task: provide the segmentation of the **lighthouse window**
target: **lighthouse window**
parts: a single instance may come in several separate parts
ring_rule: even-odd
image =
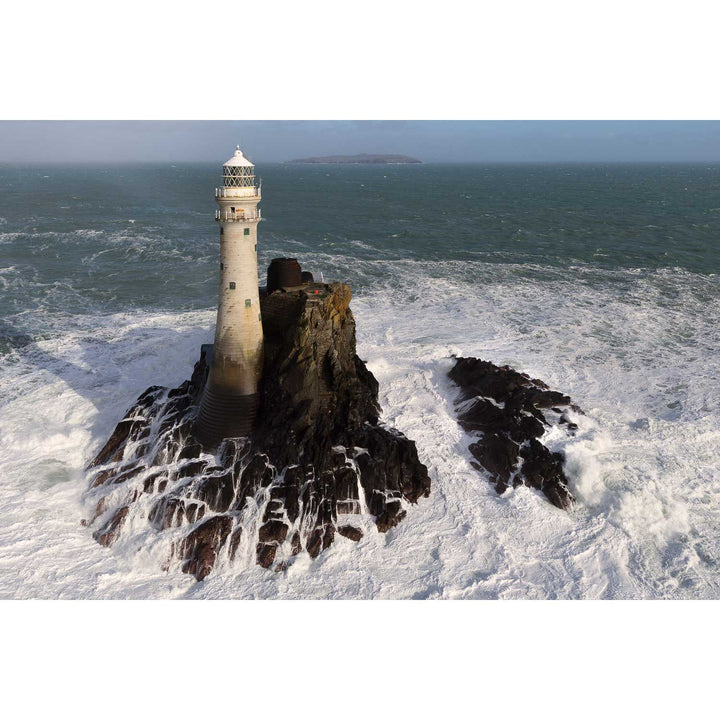
[[[249,166],[223,166],[223,185],[227,187],[251,187],[254,183],[255,177],[253,171],[253,167]]]
[[[251,299],[246,299],[245,302],[245,307],[251,307]]]
[[[229,289],[231,290],[235,290],[236,288],[236,283],[234,282],[230,282],[229,285]]]
[[[220,227],[220,234],[223,235],[223,229],[224,228]]]
[[[250,234],[250,230],[249,228],[245,228],[244,231],[244,235],[247,236]]]
[[[222,270],[224,269],[224,265],[222,262],[220,265],[220,269]]]

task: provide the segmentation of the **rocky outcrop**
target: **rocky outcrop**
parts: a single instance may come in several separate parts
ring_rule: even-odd
[[[98,526],[94,536],[102,545],[112,545],[127,533],[166,533],[172,540],[166,568],[174,564],[202,581],[220,561],[237,562],[240,555],[264,567],[283,570],[303,551],[315,558],[340,536],[356,542],[362,539],[365,520],[372,517],[379,532],[386,532],[404,518],[409,505],[430,494],[430,482],[426,468],[419,460],[414,442],[379,423],[378,382],[355,353],[355,324],[350,308],[350,290],[346,285],[313,283],[289,292],[278,291],[261,298],[265,351],[261,403],[256,427],[249,437],[224,440],[218,448],[205,448],[193,437],[192,427],[209,369],[211,346],[204,346],[191,378],[174,390],[153,386],[139,397],[89,467],[89,495],[95,507],[88,524]]]
[[[571,420],[570,412],[582,413],[566,395],[550,390],[546,384],[506,366],[500,367],[488,362],[474,358],[459,358],[448,375],[462,390],[456,405],[459,424],[475,438],[469,449],[476,461],[473,466],[486,474],[500,495],[509,487],[523,484],[541,491],[552,504],[560,508],[568,508],[574,501],[563,469],[564,455],[550,451],[540,440],[551,425],[558,425],[573,435],[578,426]]]

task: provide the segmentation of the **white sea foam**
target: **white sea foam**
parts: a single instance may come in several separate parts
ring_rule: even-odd
[[[241,549],[234,565],[222,558],[216,571],[200,584],[173,567],[167,574],[160,569],[171,541],[144,529],[110,549],[101,548],[79,521],[87,515],[82,469],[136,396],[151,384],[176,385],[189,376],[201,343],[211,341],[213,312],[96,315],[62,317],[62,332],[12,352],[2,360],[0,432],[0,594],[7,597],[527,597],[720,597],[719,389],[715,356],[720,316],[714,279],[675,270],[604,273],[579,269],[538,283],[533,268],[494,267],[451,263],[390,263],[384,285],[375,278],[352,300],[358,326],[358,350],[380,382],[384,421],[413,438],[434,482],[431,496],[409,509],[407,519],[384,536],[368,525],[358,545],[342,537],[315,561],[303,556],[285,573],[271,573],[253,565],[252,548]],[[453,355],[474,355],[523,370],[568,394],[586,411],[575,439],[553,429],[546,439],[551,448],[564,450],[577,508],[568,514],[553,507],[538,492],[520,487],[501,496],[470,465],[469,440],[456,423],[452,404],[457,392],[446,377]],[[319,254],[305,265],[336,278],[343,260]],[[367,262],[352,272],[373,274]]]

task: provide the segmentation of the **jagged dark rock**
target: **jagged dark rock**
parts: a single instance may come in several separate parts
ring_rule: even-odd
[[[194,575],[198,580],[202,580],[210,573],[214,566],[218,552],[223,546],[231,530],[233,522],[231,516],[217,515],[205,521],[188,533],[180,544],[178,553],[183,563],[183,572]]]
[[[359,528],[338,521],[338,517],[373,515],[378,531],[387,532],[406,516],[407,506],[430,494],[428,469],[419,461],[414,441],[379,424],[378,382],[355,352],[355,323],[350,308],[350,289],[345,285],[312,283],[297,290],[274,292],[261,298],[265,351],[260,410],[250,437],[225,440],[218,448],[202,447],[191,431],[208,371],[208,345],[204,347],[191,379],[173,390],[154,386],[140,396],[89,467],[89,495],[95,500],[95,512],[87,524],[102,523],[94,538],[106,546],[112,544],[135,512],[157,533],[173,533],[168,567],[175,560],[184,571],[202,581],[222,558],[233,563],[241,554],[263,567],[284,570],[303,549],[314,559],[334,541],[336,532],[357,542],[364,534]]]
[[[126,519],[129,512],[129,505],[124,505],[113,513],[112,517],[98,530],[94,534],[94,539],[100,544],[104,546],[109,546],[114,543]]]
[[[447,375],[463,390],[456,404],[459,424],[477,439],[468,447],[477,462],[472,464],[487,475],[500,495],[511,486],[526,485],[542,491],[553,505],[566,510],[574,502],[563,468],[564,456],[560,453],[553,453],[539,440],[553,422],[560,425],[569,433],[574,433],[578,426],[569,419],[568,410],[583,413],[566,395],[550,390],[544,382],[534,379],[507,366],[500,366],[475,358],[457,358],[455,365]],[[544,413],[549,409],[552,414]]]
[[[337,527],[337,533],[357,543],[363,536],[362,531],[354,526],[345,525]]]

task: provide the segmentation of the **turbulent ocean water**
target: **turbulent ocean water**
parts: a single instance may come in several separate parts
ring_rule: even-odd
[[[720,589],[720,165],[584,165],[257,166],[264,183],[259,248],[261,274],[273,256],[295,256],[319,278],[349,282],[358,329],[358,352],[379,380],[384,422],[413,438],[433,480],[432,495],[409,509],[407,519],[385,535],[369,530],[358,545],[341,537],[315,561],[301,557],[287,572],[273,573],[249,564],[222,565],[202,584],[183,574],[162,572],[162,545],[139,546],[132,552],[101,548],[79,522],[86,516],[84,467],[137,396],[151,384],[176,385],[189,377],[201,343],[212,342],[217,286],[219,235],[213,220],[220,165],[0,167],[0,596],[56,598],[264,597],[310,598],[719,598]],[[572,397],[587,413],[576,438],[551,437],[548,444],[567,453],[567,472],[578,503],[570,513],[556,509],[538,493],[522,486],[501,496],[470,465],[469,440],[457,425],[452,407],[456,392],[445,376],[454,355],[476,356],[525,371]]]

